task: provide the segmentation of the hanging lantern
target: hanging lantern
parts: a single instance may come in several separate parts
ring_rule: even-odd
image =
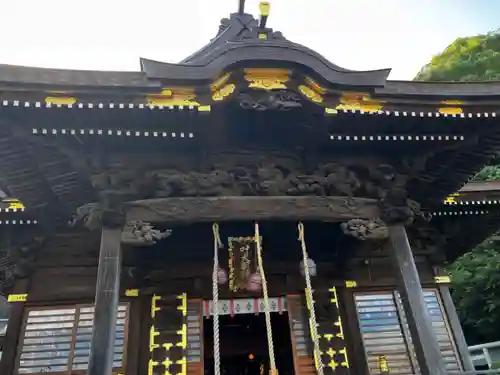
[[[309,271],[309,275],[313,277],[316,276],[317,272],[317,269],[316,264],[311,258],[307,258],[307,266]],[[300,263],[300,272],[303,277],[305,275],[304,271],[304,263],[303,259]]]
[[[260,291],[262,287],[262,278],[260,274],[261,273],[255,272],[257,273],[254,273],[249,277],[247,285],[247,290],[257,292],[255,291]]]
[[[218,284],[222,285],[227,283],[228,279],[227,273],[223,268],[219,268],[218,272],[217,273],[217,278]]]

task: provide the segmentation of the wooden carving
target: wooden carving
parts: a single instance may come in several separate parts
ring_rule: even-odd
[[[155,227],[149,223],[145,222],[129,222],[124,228],[122,235],[122,243],[129,245],[140,246],[147,246],[156,244],[159,241],[170,236],[171,234],[171,230],[164,230],[155,229]]]
[[[308,172],[299,167],[295,168],[265,161],[259,164],[249,165],[231,165],[224,167],[213,167],[206,170],[185,172],[177,169],[148,170],[139,170],[131,168],[127,168],[104,172],[93,176],[93,185],[103,196],[120,198],[124,201],[165,197],[193,197],[226,196],[337,196],[354,197],[362,187],[362,182],[356,172],[343,165],[335,163],[327,163],[319,165],[316,169]]]
[[[286,111],[296,108],[301,108],[302,106],[299,95],[293,92],[284,90],[277,91],[251,91],[240,94],[238,98],[241,108],[246,109],[251,109],[259,111],[273,110]]]
[[[374,199],[360,198],[349,199],[344,197],[293,197],[282,196],[278,197],[213,197],[152,199],[126,203],[127,221],[138,221],[142,220],[155,223],[160,222],[190,222],[194,221],[203,222],[246,220],[288,220],[292,218],[296,220],[318,220],[330,222],[348,220],[355,218],[374,218],[379,216],[378,202]]]
[[[346,234],[360,240],[379,240],[388,238],[388,229],[385,223],[378,219],[353,219],[348,221],[341,224],[342,231]]]
[[[367,184],[367,191],[370,196],[376,197],[380,200],[381,206],[381,218],[386,224],[399,223],[411,224],[414,220],[416,216],[420,215],[420,207],[418,203],[409,199],[407,190],[408,176],[399,173],[390,165],[380,165],[370,171],[370,180]]]
[[[35,254],[39,248],[41,248],[44,242],[44,239],[40,237],[31,238],[27,241],[23,241],[23,243],[16,246],[12,246],[4,257],[0,258],[0,294],[4,293],[14,286],[16,280],[23,278],[29,277],[35,266]]]
[[[368,219],[380,216],[384,222],[411,222],[419,212],[418,204],[408,199],[406,187],[411,173],[398,171],[393,166],[366,159],[349,159],[349,164],[342,159],[332,160],[333,156],[311,155],[301,159],[298,155],[254,150],[238,150],[206,155],[197,159],[191,154],[159,155],[153,154],[146,160],[137,160],[128,155],[114,155],[90,167],[93,185],[100,197],[99,204],[88,204],[79,211],[86,224],[99,223],[104,212],[116,212],[116,217],[123,213],[123,203],[133,202],[134,214],[127,213],[127,220],[152,222],[165,221],[196,221],[219,220],[222,216],[226,220],[252,220],[258,218],[286,219],[290,217],[320,220],[349,220],[355,218]],[[295,199],[284,199],[288,197],[311,197],[310,201]],[[281,198],[276,200],[248,199],[253,197]],[[379,204],[374,216],[373,204],[376,200]],[[362,198],[370,198],[367,202]]]

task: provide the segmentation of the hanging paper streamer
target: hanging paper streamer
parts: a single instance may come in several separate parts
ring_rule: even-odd
[[[264,303],[263,298],[241,298],[243,299],[219,300],[219,307],[218,311],[219,315],[255,314],[264,313]],[[269,303],[271,312],[276,312],[280,313],[287,311],[286,298],[284,297],[278,297],[276,298],[269,298]],[[203,301],[203,315],[206,317],[213,315],[213,301]]]

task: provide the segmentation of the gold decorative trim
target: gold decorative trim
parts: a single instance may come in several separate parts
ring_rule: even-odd
[[[231,76],[231,73],[226,73],[215,81],[210,85],[211,91],[215,91],[220,89],[221,88],[225,85],[226,85],[228,81]]]
[[[72,105],[76,103],[77,101],[78,100],[74,97],[56,96],[48,96],[44,99],[47,104],[58,105]]]
[[[322,96],[314,90],[308,86],[304,85],[299,85],[298,88],[302,95],[303,95],[311,101],[317,103],[322,103],[324,100]]]
[[[460,101],[454,100],[446,100],[441,102],[440,104],[448,105],[445,107],[438,108],[438,112],[441,114],[454,115],[458,115],[463,113],[463,111],[461,107],[459,107],[459,105],[463,105],[464,103]]]
[[[196,94],[194,88],[179,87],[175,88],[168,88],[164,89],[158,94],[147,95],[148,104],[152,106],[195,106],[197,107],[201,105],[196,101]]]
[[[221,101],[225,98],[229,96],[234,92],[236,88],[236,84],[228,84],[223,87],[213,92],[212,97],[213,101]]]
[[[125,292],[125,296],[128,297],[138,297],[139,295],[139,289],[126,289]]]
[[[440,284],[444,284],[451,283],[451,279],[450,276],[435,276],[434,279],[435,283]]]
[[[352,280],[346,280],[345,283],[346,288],[356,288],[357,286],[357,282]]]
[[[305,77],[305,80],[306,84],[316,92],[322,95],[326,93],[327,91],[326,89],[321,86],[314,80],[310,77]]]
[[[211,106],[209,105],[205,105],[201,106],[201,104],[198,108],[198,111],[201,112],[210,112],[211,110]]]
[[[26,302],[28,297],[28,294],[9,294],[8,297],[7,301],[10,303],[17,302]]]
[[[247,82],[249,82],[249,88],[268,90],[274,90],[287,89],[285,83],[289,81],[290,70],[282,69],[250,68],[252,69],[244,69],[244,77]]]
[[[459,193],[455,193],[450,195],[443,201],[443,203],[448,204],[453,204],[457,203],[456,199],[459,195]]]
[[[5,198],[2,200],[0,200],[0,203],[8,204],[8,207],[7,205],[6,209],[13,210],[21,210],[25,209],[25,207],[23,203],[17,199],[15,198]]]
[[[343,93],[340,99],[340,104],[335,108],[338,110],[363,111],[366,112],[376,112],[382,110],[384,102],[373,100],[368,93]]]

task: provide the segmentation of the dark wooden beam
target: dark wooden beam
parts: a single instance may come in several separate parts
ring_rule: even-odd
[[[400,224],[389,225],[389,231],[390,247],[389,251],[399,283],[399,291],[401,295],[418,361],[422,375],[445,375],[446,373],[444,362],[441,354],[436,335],[431,322],[424,299],[422,287],[404,225]]]
[[[117,311],[119,299],[119,291],[121,264],[121,249],[122,227],[103,227],[102,231],[96,289],[94,320],[94,324],[92,332],[91,346],[88,375],[107,375],[112,373],[113,352],[116,329]]]
[[[4,339],[2,356],[0,362],[0,374],[15,374],[17,351],[19,339],[21,335],[21,331],[23,323],[24,311],[24,302],[16,302],[12,304],[9,314],[9,317],[7,329]],[[12,291],[12,294],[23,294],[28,292],[29,279],[22,279],[17,281]]]
[[[450,291],[448,286],[440,286],[439,291],[446,313],[450,326],[461,360],[464,371],[476,371],[472,361],[465,338],[460,321],[457,314],[456,309],[451,296]]]
[[[259,197],[208,197],[186,198],[172,198],[152,199],[126,203],[127,215],[127,221],[166,222],[201,222],[247,220],[299,220],[344,221],[356,218],[375,218],[379,216],[379,208],[376,200],[367,198],[323,197],[306,196],[298,197],[291,196]]]

